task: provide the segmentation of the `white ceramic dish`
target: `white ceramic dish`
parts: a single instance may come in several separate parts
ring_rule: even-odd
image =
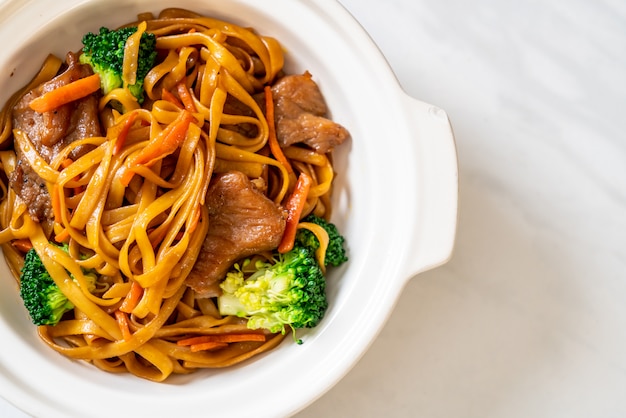
[[[286,48],[288,72],[310,71],[321,86],[334,118],[351,130],[352,140],[335,155],[339,173],[336,182],[334,222],[343,230],[349,244],[350,262],[329,278],[330,308],[320,327],[300,334],[305,342],[300,346],[285,341],[277,349],[248,363],[228,370],[204,371],[158,384],[125,375],[107,374],[87,364],[71,361],[46,348],[39,340],[20,301],[15,284],[6,267],[0,262],[0,333],[3,342],[0,354],[0,394],[19,408],[35,416],[55,417],[66,416],[112,417],[119,416],[227,416],[231,418],[255,416],[287,416],[305,407],[341,379],[363,354],[383,326],[406,282],[414,275],[448,261],[453,247],[457,215],[457,162],[452,132],[445,111],[409,97],[401,90],[384,58],[356,21],[334,0],[231,0],[135,0],[58,0],[50,3],[33,0],[7,0],[0,4],[0,38],[4,43],[0,58],[0,102],[31,78],[48,52],[63,56],[67,50],[79,48],[82,35],[103,25],[112,27],[133,19],[138,12],[157,11],[175,5],[256,28],[259,32],[278,38]]]

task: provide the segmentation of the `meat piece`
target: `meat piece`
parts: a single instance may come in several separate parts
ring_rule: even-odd
[[[323,154],[331,151],[346,140],[349,136],[348,131],[342,126],[327,118],[327,107],[323,96],[318,86],[312,79],[309,73],[301,75],[289,75],[282,78],[272,87],[272,91],[275,107],[275,117],[277,137],[282,147],[298,143],[304,143],[319,153]]]
[[[16,168],[12,173],[10,177],[10,182],[11,186],[20,197],[27,205],[31,218],[39,222],[43,222],[53,218],[52,208],[48,191],[45,182],[35,172],[25,159],[18,157]],[[46,230],[51,229],[51,226],[47,226]]]
[[[49,163],[59,152],[69,144],[85,137],[98,136],[102,135],[98,111],[98,97],[96,93],[71,103],[62,106],[50,112],[39,113],[29,108],[29,103],[35,98],[51,90],[92,74],[91,66],[79,64],[77,55],[69,52],[65,60],[68,66],[66,70],[51,80],[26,93],[13,109],[13,128],[24,132],[28,137],[41,157]],[[28,206],[30,215],[38,222],[43,222],[52,219],[52,211],[49,194],[45,182],[36,174],[22,154],[18,146],[16,150],[18,159],[16,169],[10,177],[10,185]],[[76,148],[70,155],[74,160],[89,150],[84,147]]]
[[[286,215],[281,208],[256,189],[252,182],[242,172],[230,171],[219,176],[213,180],[207,192],[206,204],[209,212],[209,229],[197,260],[187,279],[187,284],[199,294],[206,297],[218,296],[220,292],[218,284],[236,261],[259,252],[272,250],[278,247],[284,231]]]
[[[224,108],[223,110],[225,114],[247,116],[253,118],[256,116],[252,109],[231,95],[228,95],[224,104]],[[221,128],[230,130],[247,137],[254,137],[258,134],[258,130],[257,126],[251,123],[240,123],[236,124],[222,124]],[[263,93],[262,95],[252,96],[262,109],[264,108]]]

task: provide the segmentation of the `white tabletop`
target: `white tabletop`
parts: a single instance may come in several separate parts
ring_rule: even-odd
[[[622,0],[521,1],[503,0],[341,0],[369,32],[387,57],[405,90],[412,96],[447,110],[456,135],[460,165],[460,220],[454,257],[448,264],[412,279],[384,330],[355,368],[323,397],[298,414],[297,418],[372,417],[518,418],[537,417],[626,417],[626,137],[626,3]],[[0,400],[0,417],[8,418],[26,416]]]

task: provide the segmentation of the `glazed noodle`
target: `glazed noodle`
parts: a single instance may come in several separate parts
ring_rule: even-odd
[[[187,373],[203,368],[219,368],[233,365],[278,346],[284,334],[248,330],[245,319],[220,315],[213,298],[200,296],[186,283],[211,224],[204,200],[212,178],[219,174],[235,170],[254,180],[269,199],[281,206],[289,196],[302,172],[312,180],[301,218],[311,213],[328,219],[331,208],[330,191],[334,175],[330,153],[320,153],[304,146],[290,145],[275,153],[268,142],[273,132],[274,118],[265,114],[264,92],[283,75],[283,52],[278,41],[237,25],[177,9],[166,9],[157,17],[146,13],[127,25],[156,35],[159,58],[144,80],[146,100],[140,106],[126,88],[118,88],[99,98],[99,116],[104,136],[87,136],[68,143],[47,161],[26,133],[12,127],[12,109],[26,93],[57,76],[63,68],[61,58],[49,56],[34,79],[7,102],[0,118],[2,124],[0,162],[3,170],[0,243],[10,268],[18,281],[27,247],[34,248],[56,284],[75,306],[56,326],[39,325],[39,335],[49,347],[72,359],[85,360],[106,371],[130,373],[154,381],[162,381],[172,374]],[[32,217],[27,204],[7,183],[19,161],[17,150],[45,183],[51,202],[53,217],[49,225]],[[196,335],[219,335],[250,333],[264,336],[258,341],[234,342],[219,350],[192,351],[176,341]],[[163,155],[149,151],[152,141],[178,130],[179,146]],[[132,80],[137,51],[128,40],[125,51],[124,73]],[[90,291],[85,271],[94,268],[99,277],[95,290]],[[229,112],[227,103],[235,99],[246,112]],[[51,241],[68,244],[67,251]]]

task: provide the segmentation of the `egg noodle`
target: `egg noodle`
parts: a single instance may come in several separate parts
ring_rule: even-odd
[[[12,129],[11,109],[26,92],[58,75],[63,62],[52,54],[45,61],[36,77],[7,102],[0,116],[0,162],[3,175],[0,211],[0,241],[7,262],[18,283],[25,253],[15,244],[28,239],[57,285],[74,305],[74,312],[54,326],[38,326],[38,334],[48,346],[67,357],[87,361],[109,372],[128,372],[143,378],[160,382],[173,374],[189,373],[197,369],[227,367],[276,347],[285,335],[247,329],[245,319],[220,315],[212,298],[199,298],[184,282],[194,264],[210,224],[204,200],[212,175],[232,170],[244,172],[250,179],[263,179],[269,198],[280,205],[293,188],[299,173],[307,173],[313,181],[303,214],[329,215],[333,167],[328,157],[294,145],[283,150],[289,164],[282,163],[269,151],[268,138],[271,127],[261,105],[254,99],[283,72],[283,52],[278,41],[237,25],[178,9],[166,9],[157,17],[145,13],[126,26],[138,26],[137,37],[144,31],[156,34],[158,50],[163,56],[145,78],[146,102],[141,107],[126,88],[117,88],[101,98],[99,105],[100,116],[106,136],[81,138],[65,147],[49,163],[40,155],[26,133]],[[27,206],[5,182],[16,167],[18,147],[48,189],[54,213],[53,231],[49,232],[30,217]],[[230,334],[235,333],[262,333],[265,341],[236,342],[216,351],[194,351],[176,342],[189,336]],[[137,159],[150,142],[181,125],[186,127],[185,138],[175,154],[165,158],[147,156],[147,164],[137,164]],[[124,80],[133,84],[138,48],[127,41],[124,57]],[[225,104],[230,95],[250,110],[247,115],[226,113]],[[174,91],[183,83],[189,95],[183,106],[165,96]],[[90,292],[84,270],[95,269],[99,276],[95,291]],[[73,149],[88,146],[89,151],[74,160],[69,159]],[[138,289],[141,295],[129,310],[125,304]],[[68,252],[49,241],[68,243]]]

